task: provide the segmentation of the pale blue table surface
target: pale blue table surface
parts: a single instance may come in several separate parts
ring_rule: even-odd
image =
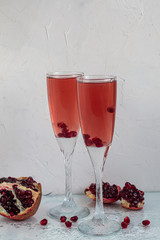
[[[48,215],[48,212],[50,208],[62,202],[63,198],[64,197],[60,195],[56,196],[43,196],[41,204],[39,209],[37,213],[31,218],[24,221],[19,222],[10,220],[0,216],[0,240],[62,240],[73,240],[75,239],[80,240],[95,239],[102,240],[100,239],[117,240],[160,240],[160,192],[146,192],[145,195],[145,204],[143,210],[137,211],[126,210],[120,206],[120,202],[110,205],[105,205],[105,212],[107,215],[111,213],[110,218],[119,220],[121,222],[125,216],[129,216],[131,221],[130,226],[126,229],[122,229],[117,233],[113,235],[102,237],[91,237],[84,235],[78,231],[77,223],[74,224],[71,229],[68,229],[62,224],[59,221],[51,219]],[[90,209],[91,213],[86,219],[92,216],[95,204],[92,200],[83,195],[75,195],[74,198],[77,204],[80,204],[86,206]],[[140,223],[145,219],[149,219],[151,222],[150,226],[145,227]],[[39,223],[42,218],[48,218],[48,224],[45,226],[41,226]]]

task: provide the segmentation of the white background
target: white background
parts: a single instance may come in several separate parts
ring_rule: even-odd
[[[105,166],[104,180],[123,186],[126,180],[134,183],[143,190],[160,190],[160,96],[160,0],[42,0],[0,0],[0,171],[0,176],[27,176],[31,175],[43,184],[43,193],[53,192],[58,193],[64,193],[64,174],[63,159],[53,133],[49,115],[45,76],[47,71],[68,70],[83,71],[87,74],[113,74],[118,76],[118,93],[116,126],[113,144]],[[73,162],[73,193],[81,193],[94,179],[92,165],[80,135],[76,147]]]

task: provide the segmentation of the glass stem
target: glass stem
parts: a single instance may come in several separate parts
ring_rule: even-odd
[[[103,199],[102,197],[103,195],[102,190],[102,186],[103,170],[102,172],[103,166],[99,166],[99,167],[95,169],[95,173],[96,187],[96,206],[94,215],[94,219],[97,220],[102,220],[103,222],[104,216]]]
[[[103,204],[103,197],[102,186],[103,172],[104,166],[109,148],[109,146],[108,145],[105,149],[103,148],[95,148],[91,147],[87,149],[89,153],[92,163],[94,169],[96,185],[96,205],[93,221],[97,221],[103,223],[105,218]]]
[[[75,203],[73,199],[72,190],[72,173],[71,175],[72,171],[72,155],[68,156],[66,156],[65,159],[64,163],[65,167],[65,197],[63,203],[63,207],[70,208],[71,208],[75,207]]]

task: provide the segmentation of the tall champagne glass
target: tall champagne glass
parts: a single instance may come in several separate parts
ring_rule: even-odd
[[[80,126],[79,120],[77,98],[77,94],[76,81],[77,77],[84,75],[82,73],[72,72],[56,72],[47,74],[47,86],[49,107],[51,119],[52,124],[56,139],[60,148],[60,149],[64,156],[65,176],[65,197],[62,205],[52,208],[49,213],[51,217],[58,218],[65,215],[66,217],[75,216],[75,215],[80,218],[85,217],[89,214],[89,210],[86,208],[80,207],[76,205],[72,194],[71,171],[71,158],[73,154]]]
[[[81,128],[83,136],[84,141],[88,151],[94,169],[96,185],[96,206],[94,215],[91,220],[87,220],[79,224],[79,230],[84,233],[90,235],[107,235],[117,231],[120,229],[120,224],[115,221],[107,219],[104,213],[103,203],[102,198],[102,184],[103,170],[107,155],[109,149],[111,145],[113,136],[115,119],[116,107],[116,90],[117,86],[116,77],[112,76],[82,76],[77,78],[78,100],[80,118]]]

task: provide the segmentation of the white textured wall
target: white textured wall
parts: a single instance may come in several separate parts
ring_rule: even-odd
[[[0,0],[0,152],[1,176],[9,176],[32,175],[43,184],[44,193],[51,191],[61,194],[64,190],[64,171],[62,158],[52,130],[48,107],[45,75],[46,71],[67,70],[74,70],[83,71],[88,74],[116,74],[119,81],[116,126],[113,144],[106,164],[104,173],[105,179],[112,183],[116,183],[122,186],[126,180],[136,184],[144,190],[160,190],[160,76],[160,0],[154,0],[34,0]],[[87,185],[94,181],[92,165],[80,135],[79,137],[74,155],[73,168],[73,192],[82,192]]]

